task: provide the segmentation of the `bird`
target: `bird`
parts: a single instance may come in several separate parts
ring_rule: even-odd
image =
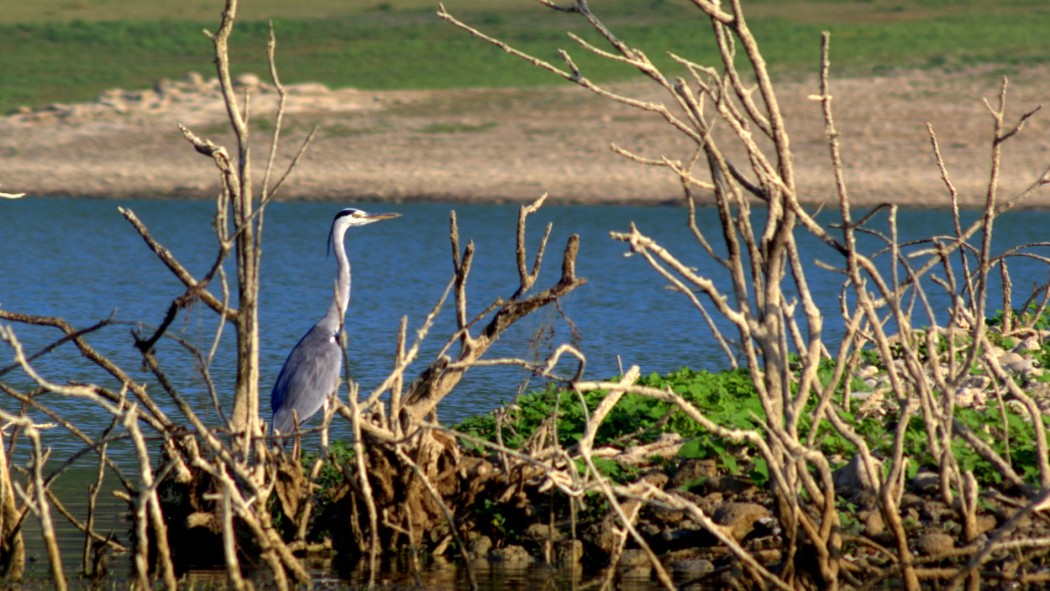
[[[338,266],[333,299],[326,313],[296,344],[284,362],[271,393],[271,429],[274,434],[288,436],[295,430],[297,416],[300,425],[327,404],[329,395],[337,390],[342,365],[343,355],[339,337],[350,296],[351,270],[344,243],[346,232],[351,228],[367,225],[379,221],[401,217],[398,213],[371,214],[355,208],[346,208],[338,212],[333,219],[328,240],[328,249],[334,249]]]

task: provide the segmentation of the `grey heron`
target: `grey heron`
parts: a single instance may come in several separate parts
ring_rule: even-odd
[[[336,391],[342,366],[342,350],[339,337],[350,296],[351,270],[344,244],[345,233],[351,228],[398,217],[397,213],[370,214],[354,208],[346,208],[337,213],[332,223],[329,238],[329,247],[334,249],[338,266],[334,297],[326,313],[297,343],[285,361],[272,390],[271,399],[272,418],[271,427],[275,434],[288,436],[295,429],[295,416],[301,424],[327,404],[329,395]]]

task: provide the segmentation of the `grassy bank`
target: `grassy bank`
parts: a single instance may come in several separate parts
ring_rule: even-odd
[[[521,86],[553,83],[552,77],[482,44],[434,17],[434,3],[414,0],[339,3],[321,0],[292,8],[266,1],[245,5],[233,59],[241,72],[265,73],[266,18],[273,17],[280,42],[279,60],[285,82],[319,81],[334,87],[352,86],[367,89],[439,88],[482,86]],[[954,68],[980,63],[1015,64],[1039,62],[1050,58],[1050,48],[1041,38],[1050,25],[1050,8],[1040,1],[1020,0],[990,4],[973,0],[932,0],[910,3],[881,0],[824,2],[790,0],[782,2],[757,1],[748,3],[752,25],[776,73],[791,75],[816,69],[820,30],[831,29],[835,38],[834,55],[839,73],[862,75],[902,67]],[[93,99],[102,90],[113,87],[138,88],[194,70],[209,75],[209,45],[200,30],[215,27],[217,6],[210,2],[189,2],[167,9],[146,3],[125,11],[101,0],[85,0],[60,9],[28,2],[0,17],[0,113],[20,106]],[[703,63],[715,60],[709,29],[699,18],[682,18],[684,0],[612,0],[591,3],[606,21],[662,65],[670,63],[664,53],[672,47]],[[446,7],[466,21],[531,52],[556,60],[556,49],[572,47],[564,32],[572,29],[592,38],[571,15],[550,15],[536,3],[507,0],[449,0]],[[631,72],[617,65],[589,58],[577,49],[578,62],[590,78],[604,81],[629,78]]]

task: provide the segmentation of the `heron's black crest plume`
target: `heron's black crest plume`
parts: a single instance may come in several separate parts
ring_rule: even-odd
[[[362,211],[355,208],[345,208],[337,213],[334,217],[331,225],[326,247],[326,257],[331,255],[332,241],[333,232],[335,227],[335,221],[342,217],[348,216]]]

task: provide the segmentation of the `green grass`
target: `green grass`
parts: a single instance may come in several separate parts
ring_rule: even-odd
[[[266,17],[274,17],[279,42],[278,59],[284,82],[320,81],[334,87],[350,86],[375,89],[531,86],[556,83],[556,79],[473,38],[434,16],[434,3],[421,0],[339,2],[318,0],[302,7],[264,0],[246,3],[232,41],[235,71],[265,75]],[[1031,64],[1050,59],[1050,45],[1042,41],[1050,25],[1050,9],[1043,1],[1019,0],[989,3],[976,0],[858,1],[755,0],[744,5],[750,10],[752,26],[774,71],[782,76],[815,71],[821,30],[833,32],[833,53],[837,74],[867,74],[897,67],[956,68],[978,63]],[[90,100],[109,87],[144,88],[161,78],[178,78],[191,69],[212,76],[209,42],[200,31],[217,26],[217,2],[198,0],[175,3],[118,3],[112,0],[24,3],[0,11],[0,111],[48,102]],[[631,70],[586,55],[564,35],[571,29],[598,43],[577,17],[546,10],[534,3],[508,0],[448,0],[448,10],[485,31],[544,58],[557,61],[557,48],[571,48],[586,76],[601,81],[632,78]],[[684,0],[608,0],[591,4],[620,36],[646,51],[659,64],[669,66],[668,49],[709,64],[714,58],[709,24]]]

